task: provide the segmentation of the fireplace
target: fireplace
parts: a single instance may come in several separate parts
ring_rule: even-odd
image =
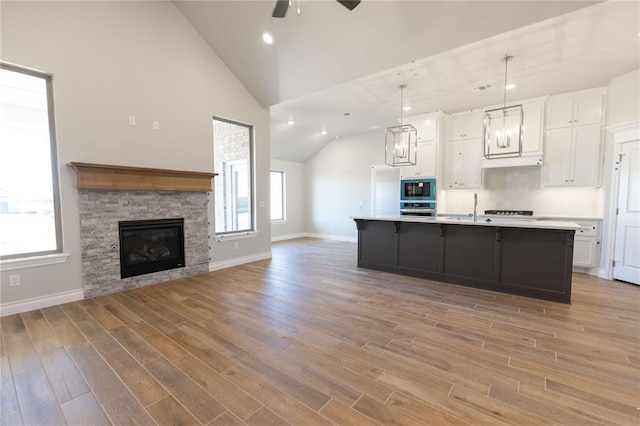
[[[185,266],[184,231],[184,218],[174,219],[118,221],[120,248],[120,267],[121,279]]]

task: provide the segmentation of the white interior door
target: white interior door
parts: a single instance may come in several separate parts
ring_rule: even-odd
[[[399,216],[400,212],[400,172],[398,167],[374,167],[372,175],[373,180],[374,200],[373,216]]]
[[[618,199],[618,209],[614,255],[615,264],[612,276],[616,279],[640,285],[640,141],[628,143],[621,146],[622,159],[620,166],[620,181]]]

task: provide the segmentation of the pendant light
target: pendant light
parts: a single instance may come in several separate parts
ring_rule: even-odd
[[[400,115],[400,126],[388,127],[385,131],[385,163],[391,167],[416,165],[417,149],[417,129],[413,126],[409,124],[403,125],[403,91],[407,86],[403,84],[399,86],[401,92]]]
[[[518,157],[522,155],[522,138],[523,116],[523,109],[522,105],[506,106],[507,79],[508,63],[514,57],[507,54],[501,59],[505,64],[504,95],[502,108],[488,110],[485,112],[484,127],[484,157],[488,159],[514,157]]]

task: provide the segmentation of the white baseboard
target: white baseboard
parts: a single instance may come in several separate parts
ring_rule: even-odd
[[[600,268],[598,271],[597,276],[600,278],[606,279],[610,279],[609,276],[609,271],[605,268]]]
[[[10,315],[21,313],[57,305],[60,304],[72,302],[85,299],[83,290],[73,290],[35,298],[12,302],[0,305],[0,317]]]
[[[265,252],[247,256],[230,259],[222,261],[214,262],[209,262],[209,270],[210,272],[231,267],[262,260],[269,259],[272,257],[271,251]]]
[[[338,235],[320,234],[305,233],[304,235],[305,237],[323,239],[333,240],[340,241],[355,243],[357,243],[357,237],[350,237]]]
[[[271,239],[272,242],[287,240],[300,238],[304,238],[308,235],[304,233],[298,233],[296,234],[291,234],[279,236],[272,236]]]

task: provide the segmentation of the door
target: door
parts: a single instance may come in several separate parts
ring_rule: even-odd
[[[622,159],[620,166],[620,181],[618,197],[618,212],[616,224],[616,239],[614,253],[615,265],[613,271],[614,279],[620,280],[640,285],[640,141],[628,143],[621,146]]]

